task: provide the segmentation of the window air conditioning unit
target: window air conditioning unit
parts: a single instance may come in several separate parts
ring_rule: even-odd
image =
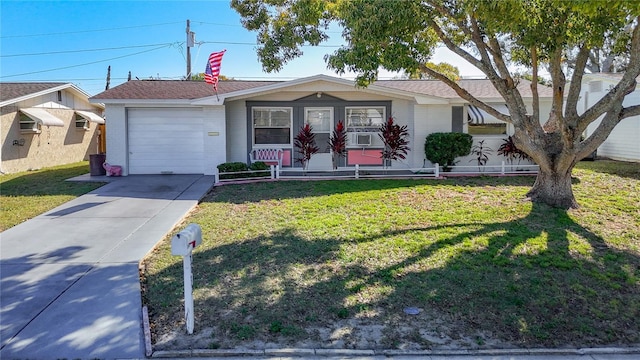
[[[357,134],[356,137],[356,144],[359,146],[370,146],[371,144],[371,134]]]

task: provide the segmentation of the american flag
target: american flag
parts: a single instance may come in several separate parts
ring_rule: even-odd
[[[226,50],[223,51],[211,53],[208,59],[204,77],[206,83],[212,84],[215,91],[217,92],[217,88],[218,78],[219,77],[222,58]]]

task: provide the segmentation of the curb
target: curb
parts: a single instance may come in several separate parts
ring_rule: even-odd
[[[162,351],[153,352],[151,358],[187,358],[210,357],[253,357],[257,356],[270,357],[307,357],[311,356],[326,357],[338,356],[343,357],[384,356],[390,357],[397,356],[409,357],[442,356],[532,356],[572,356],[595,355],[621,355],[640,354],[640,347],[617,348],[612,346],[603,348],[531,349],[492,349],[470,350],[362,350],[340,349],[315,349],[293,348],[254,350],[217,349],[205,349]]]

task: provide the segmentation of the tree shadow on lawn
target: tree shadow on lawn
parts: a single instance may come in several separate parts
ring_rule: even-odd
[[[321,180],[307,181],[287,180],[284,187],[282,182],[256,182],[240,184],[224,184],[224,191],[219,192],[214,189],[202,202],[218,202],[239,204],[272,200],[293,199],[325,196],[337,194],[409,188],[425,185],[444,186],[456,185],[461,186],[515,186],[532,187],[536,177],[519,176],[515,177],[494,177],[481,176],[477,177],[463,177],[448,179],[363,179]],[[573,181],[580,182],[575,177]]]
[[[572,220],[565,211],[535,204],[530,213],[514,221],[485,223],[466,223],[394,230],[357,241],[348,241],[330,238],[301,239],[292,228],[244,241],[220,246],[194,254],[196,332],[209,327],[214,328],[212,340],[225,347],[240,346],[251,340],[296,345],[307,339],[315,339],[331,346],[312,329],[342,327],[351,320],[381,325],[387,338],[367,347],[435,348],[439,345],[422,336],[427,331],[449,339],[477,339],[468,347],[489,347],[491,338],[520,347],[576,347],[631,344],[640,342],[640,257],[635,253],[611,247],[600,237]],[[178,326],[180,315],[182,266],[177,262],[148,279],[147,298],[162,297],[150,306],[156,328]],[[416,316],[403,314],[403,309],[409,306],[421,308],[422,312]],[[343,347],[359,348],[359,344],[343,339]],[[398,260],[377,262],[376,258]],[[169,280],[173,287],[170,292],[166,287]],[[402,243],[409,238],[421,240]],[[361,249],[374,249],[368,254]]]

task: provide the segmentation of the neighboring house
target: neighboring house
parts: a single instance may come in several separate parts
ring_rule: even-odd
[[[213,174],[217,165],[226,162],[249,162],[249,151],[255,148],[278,148],[284,151],[283,167],[298,167],[293,139],[306,121],[312,125],[321,152],[312,156],[308,169],[331,169],[332,164],[327,142],[336,122],[344,120],[348,132],[347,155],[340,167],[352,167],[356,165],[382,166],[382,143],[377,134],[379,125],[391,115],[397,123],[409,127],[411,151],[407,159],[393,163],[392,168],[418,168],[431,165],[424,157],[424,143],[427,135],[434,132],[467,132],[473,134],[476,141],[487,139],[486,144],[496,150],[507,135],[513,133],[512,126],[497,120],[480,111],[475,112],[452,90],[441,82],[432,80],[402,80],[378,81],[366,88],[357,88],[353,81],[321,75],[289,81],[220,81],[217,96],[211,86],[203,82],[148,80],[129,81],[92,97],[90,101],[104,103],[109,123],[107,161],[123,167],[123,174],[194,173]],[[505,112],[504,102],[488,80],[460,80],[460,84],[478,98]],[[548,114],[551,106],[551,89],[540,86],[542,114]],[[531,105],[531,93],[528,81],[522,80],[518,87],[527,103]],[[489,164],[500,164],[503,158],[493,155]],[[460,160],[460,165],[476,165],[468,157]]]
[[[622,120],[613,130],[607,139],[597,150],[597,156],[610,158],[616,160],[640,162],[640,116],[634,116]],[[579,111],[583,112],[587,109],[592,106],[599,100],[614,86],[620,81],[622,74],[610,73],[595,73],[584,75],[582,84],[581,101],[583,106]],[[640,105],[640,76],[637,80],[637,84],[634,92],[628,95],[623,102],[623,106]],[[600,123],[600,119],[588,125],[585,136],[588,136],[593,133]]]
[[[0,118],[1,122],[0,135],[2,143],[0,172],[11,173],[30,170],[76,162],[89,159],[89,155],[104,151],[104,137],[100,142],[98,134],[104,134],[104,129],[100,132],[99,127],[106,123],[101,115],[105,107],[101,104],[93,104],[88,101],[89,95],[71,83],[0,83]]]

